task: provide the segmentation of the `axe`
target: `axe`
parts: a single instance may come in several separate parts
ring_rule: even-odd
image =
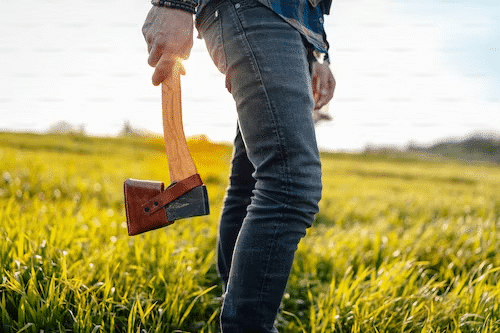
[[[180,219],[196,216],[209,215],[209,207],[207,190],[198,173],[188,147],[184,132],[182,120],[182,110],[180,76],[185,71],[179,59],[173,67],[173,74],[162,83],[162,105],[164,137],[171,184],[165,190],[163,182],[127,179],[124,184],[125,204],[127,219],[128,232],[131,236],[169,225]]]

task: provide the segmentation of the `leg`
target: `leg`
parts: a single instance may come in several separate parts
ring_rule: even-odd
[[[242,224],[245,217],[255,183],[255,179],[251,176],[254,171],[253,166],[248,159],[238,125],[237,134],[234,143],[234,149],[230,182],[225,200],[219,227],[217,264],[219,275],[223,281],[224,292],[228,282],[234,246]]]
[[[248,158],[254,169],[253,177],[256,181],[250,203],[247,207],[243,221],[235,242],[221,317],[221,325],[223,333],[236,332],[276,332],[273,325],[289,275],[297,245],[314,219],[321,193],[321,168],[312,119],[313,100],[306,51],[299,33],[267,8],[255,2],[242,1],[238,4],[225,0],[219,2],[217,14],[200,25],[202,34],[206,41],[211,55],[221,71],[225,73],[227,85],[236,102],[241,136]],[[213,30],[204,34],[204,27]],[[213,32],[218,30],[218,37]]]

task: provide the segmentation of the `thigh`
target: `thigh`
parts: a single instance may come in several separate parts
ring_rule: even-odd
[[[321,178],[320,163],[312,117],[313,103],[312,87],[306,48],[299,32],[271,10],[257,2],[248,0],[232,4],[227,12],[222,12],[221,21],[223,46],[225,57],[226,81],[236,103],[240,128],[249,159],[255,167],[256,189],[265,189],[274,192],[285,201],[293,198],[295,193],[305,193],[312,194],[314,200],[319,198]],[[263,178],[267,182],[260,182]]]
[[[197,27],[200,34],[205,40],[209,52],[219,70],[226,75],[226,84],[236,103],[239,125],[248,157],[255,169],[256,189],[266,189],[287,200],[293,196],[292,192],[313,194],[313,199],[319,199],[321,178],[320,164],[312,116],[313,104],[312,87],[306,48],[299,32],[271,10],[254,0],[222,0],[209,4],[197,20]]]

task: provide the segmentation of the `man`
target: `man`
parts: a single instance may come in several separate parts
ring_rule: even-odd
[[[222,332],[277,332],[274,323],[290,272],[297,245],[313,222],[321,195],[321,166],[316,142],[312,112],[327,104],[334,94],[335,82],[327,62],[312,61],[314,55],[326,54],[328,46],[323,28],[323,15],[329,12],[332,0],[200,0],[156,0],[144,23],[143,32],[148,45],[150,66],[156,67],[153,76],[153,84],[158,85],[170,75],[176,58],[188,58],[193,42],[193,15],[197,8],[196,27],[218,69],[226,76],[226,86],[236,102],[238,121],[230,181],[219,228],[217,268],[224,285],[224,299],[220,318]]]

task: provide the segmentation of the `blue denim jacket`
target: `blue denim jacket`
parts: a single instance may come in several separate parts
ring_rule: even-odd
[[[256,0],[271,9],[299,31],[314,48],[320,52],[327,54],[329,46],[324,29],[324,21],[323,16],[329,14],[332,0]],[[204,6],[209,2],[218,0],[198,0],[198,13],[200,13]],[[310,2],[317,3],[314,7]]]

